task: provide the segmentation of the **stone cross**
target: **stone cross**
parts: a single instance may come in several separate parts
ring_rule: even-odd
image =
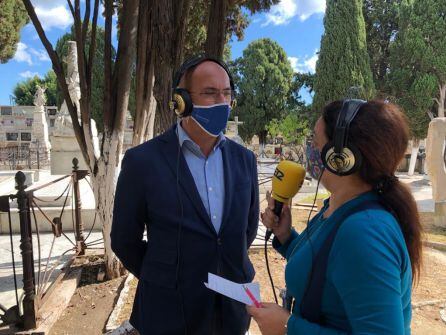
[[[238,135],[238,125],[242,125],[243,123],[244,122],[239,122],[238,120],[238,116],[235,116],[234,119],[235,131],[235,135]]]
[[[34,98],[34,104],[35,106],[33,114],[32,135],[32,140],[31,147],[32,147],[39,151],[38,155],[43,155],[42,157],[46,156],[49,161],[50,157],[50,153],[51,145],[49,139],[49,133],[45,110],[46,97],[45,96],[45,89],[37,85],[37,89]]]

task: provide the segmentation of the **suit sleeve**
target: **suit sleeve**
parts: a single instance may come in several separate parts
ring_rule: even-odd
[[[147,218],[145,207],[145,199],[144,188],[142,180],[143,177],[138,168],[138,163],[130,150],[126,152],[122,162],[121,171],[118,180],[115,196],[112,227],[111,234],[111,245],[112,249],[127,269],[139,279],[142,262],[147,246],[147,242],[143,240],[143,235]]]
[[[252,175],[251,184],[251,198],[249,214],[248,220],[247,237],[247,244],[249,248],[254,241],[256,237],[258,228],[259,216],[259,192],[258,181],[257,164],[255,155],[251,152],[251,158],[252,162],[251,167],[251,177]]]
[[[367,219],[357,220],[353,216],[344,222],[337,235],[332,249],[333,269],[333,283],[343,303],[351,328],[350,334],[370,334],[378,335],[390,334],[401,335],[405,334],[402,300],[402,291],[401,269],[405,265],[403,253],[388,222],[381,220],[372,221]],[[347,333],[333,328],[321,326],[310,322],[299,316],[293,315],[288,322],[288,334],[292,335],[303,334],[338,335]]]

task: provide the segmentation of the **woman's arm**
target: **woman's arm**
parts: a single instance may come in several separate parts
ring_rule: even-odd
[[[288,259],[289,254],[293,248],[293,247],[296,242],[296,238],[300,235],[293,229],[292,229],[289,235],[287,240],[282,244],[276,235],[275,237],[274,237],[272,242],[273,248],[277,250],[284,258]]]

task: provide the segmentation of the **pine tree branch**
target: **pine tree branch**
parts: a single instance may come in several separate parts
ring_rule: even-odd
[[[75,17],[75,13],[71,0],[67,0],[68,5],[70,10],[73,17],[73,18]]]

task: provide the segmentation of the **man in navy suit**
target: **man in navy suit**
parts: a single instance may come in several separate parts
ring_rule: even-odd
[[[225,137],[222,132],[226,126],[233,98],[234,86],[228,69],[225,64],[216,59],[200,57],[183,64],[174,81],[174,92],[171,107],[180,117],[177,123],[163,134],[143,144],[128,150],[124,157],[116,191],[111,239],[112,248],[127,269],[136,276],[139,280],[130,322],[142,335],[179,334],[202,335],[223,334],[231,335],[246,334],[250,321],[243,304],[215,293],[204,286],[210,272],[239,283],[252,282],[255,272],[246,252],[257,235],[259,206],[256,158],[252,152]],[[143,232],[147,229],[147,241],[143,240]]]

